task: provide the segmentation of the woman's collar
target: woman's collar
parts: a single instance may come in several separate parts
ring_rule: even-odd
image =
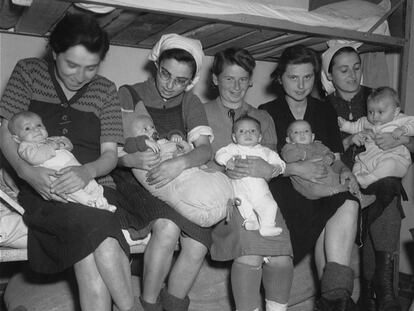
[[[232,109],[235,110],[239,109],[244,106],[245,102],[243,101],[239,103],[229,103],[222,100],[220,96],[218,96],[217,99],[217,101],[219,105],[224,107],[228,109]]]

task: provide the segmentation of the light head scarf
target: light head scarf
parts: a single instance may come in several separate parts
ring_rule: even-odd
[[[333,84],[327,77],[329,69],[329,66],[331,62],[333,57],[337,51],[345,47],[350,47],[356,50],[363,44],[355,41],[337,40],[330,40],[327,42],[328,48],[322,55],[322,62],[321,81],[324,88],[327,94],[331,94],[336,90]]]
[[[198,81],[200,77],[200,71],[202,66],[202,62],[204,54],[202,48],[201,42],[198,40],[189,38],[176,34],[164,34],[160,39],[154,46],[149,55],[149,60],[156,62],[163,51],[171,49],[181,49],[186,51],[190,53],[193,57],[196,63],[196,71],[191,83],[186,87],[186,91],[191,90]]]

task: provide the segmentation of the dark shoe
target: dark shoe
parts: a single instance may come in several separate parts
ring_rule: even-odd
[[[375,273],[373,281],[373,284],[376,296],[378,311],[402,311],[397,297],[396,291],[397,293],[396,285],[397,283],[395,271],[394,272],[395,267],[394,254],[388,252],[376,251],[375,254],[376,260],[375,258],[376,266]]]
[[[361,279],[361,288],[360,297],[358,301],[358,306],[359,310],[364,311],[376,311],[376,305],[374,287],[373,289],[372,281]]]

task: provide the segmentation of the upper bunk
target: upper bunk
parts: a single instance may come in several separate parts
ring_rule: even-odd
[[[325,50],[328,39],[337,38],[364,42],[359,51],[392,51],[401,52],[407,42],[405,29],[406,7],[411,5],[408,0],[372,0],[368,1],[354,0],[341,1],[335,0],[150,0],[98,0],[80,1],[54,0],[0,0],[0,31],[10,31],[17,34],[26,34],[38,36],[46,36],[59,19],[67,13],[86,12],[96,15],[100,23],[108,32],[112,44],[150,49],[162,34],[173,32],[198,39],[202,42],[206,55],[212,55],[228,46],[238,46],[248,49],[257,60],[277,62],[284,47],[295,44],[303,44],[319,51]],[[308,9],[325,3],[329,3],[310,11]]]
[[[328,40],[333,39],[344,39],[363,43],[358,49],[361,53],[382,51],[400,53],[399,88],[403,107],[409,98],[414,98],[414,88],[410,87],[414,82],[414,57],[414,25],[411,21],[414,10],[413,0],[228,0],[54,0],[0,0],[0,32],[38,36],[47,36],[58,20],[66,14],[83,12],[95,15],[103,28],[108,32],[111,44],[116,45],[149,49],[164,33],[176,33],[201,40],[205,54],[210,56],[230,46],[244,47],[259,61],[277,62],[281,54],[286,47],[297,44],[303,44],[319,52],[326,50]],[[406,112],[414,113],[414,105],[409,104],[413,107]]]

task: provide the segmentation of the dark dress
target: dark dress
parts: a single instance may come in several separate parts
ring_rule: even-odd
[[[0,115],[9,120],[15,113],[26,110],[32,111],[41,116],[50,136],[65,136],[70,139],[74,146],[73,153],[80,163],[84,164],[95,160],[100,156],[100,143],[105,142],[113,142],[117,143],[122,141],[122,129],[120,108],[115,85],[110,81],[100,76],[95,76],[90,83],[81,88],[71,99],[67,100],[55,76],[54,63],[38,59],[26,59],[18,62],[7,85],[0,102]],[[28,227],[28,257],[31,268],[37,272],[52,273],[63,271],[90,254],[109,236],[118,240],[125,253],[129,255],[129,247],[122,233],[119,221],[114,213],[74,203],[63,203],[52,201],[46,201],[26,183],[20,179],[21,190],[18,199],[25,210],[23,218]],[[119,206],[126,203],[122,195],[109,186],[115,186],[110,176],[98,179],[105,189],[105,195],[110,203]]]
[[[305,255],[313,250],[317,240],[327,222],[335,213],[339,207],[343,205],[346,200],[358,200],[348,192],[344,192],[328,197],[315,200],[309,200],[297,192],[293,187],[289,178],[283,177],[276,177],[270,182],[269,186],[274,197],[277,202],[289,228],[295,263],[299,262]],[[338,126],[336,113],[332,106],[308,96],[306,112],[303,119],[309,122],[315,135],[315,139],[320,141],[332,151],[341,153],[343,149]],[[278,138],[278,143],[277,148],[279,153],[284,145],[289,124],[295,120],[286,101],[284,96],[273,101],[260,106],[259,108],[267,111],[272,117],[274,121]]]
[[[171,131],[179,131],[186,134],[197,126],[207,126],[208,124],[201,101],[192,92],[186,92],[166,101],[161,98],[156,88],[154,80],[151,78],[144,82],[130,86],[122,86],[119,91],[120,98],[123,111],[130,111],[132,114],[138,101],[142,101],[154,122],[156,129],[162,138],[167,137]],[[211,240],[211,229],[198,226],[180,214],[167,204],[154,196],[139,183],[133,175],[131,169],[123,169],[117,168],[112,174],[117,185],[117,189],[122,192],[126,196],[129,203],[124,210],[122,221],[124,227],[135,228],[136,232],[130,230],[133,239],[135,233],[137,238],[145,236],[149,232],[152,221],[162,218],[171,220],[181,229],[183,233],[206,246],[210,248]],[[127,132],[127,122],[128,118],[124,118],[124,127]],[[163,108],[156,108],[164,106]]]

